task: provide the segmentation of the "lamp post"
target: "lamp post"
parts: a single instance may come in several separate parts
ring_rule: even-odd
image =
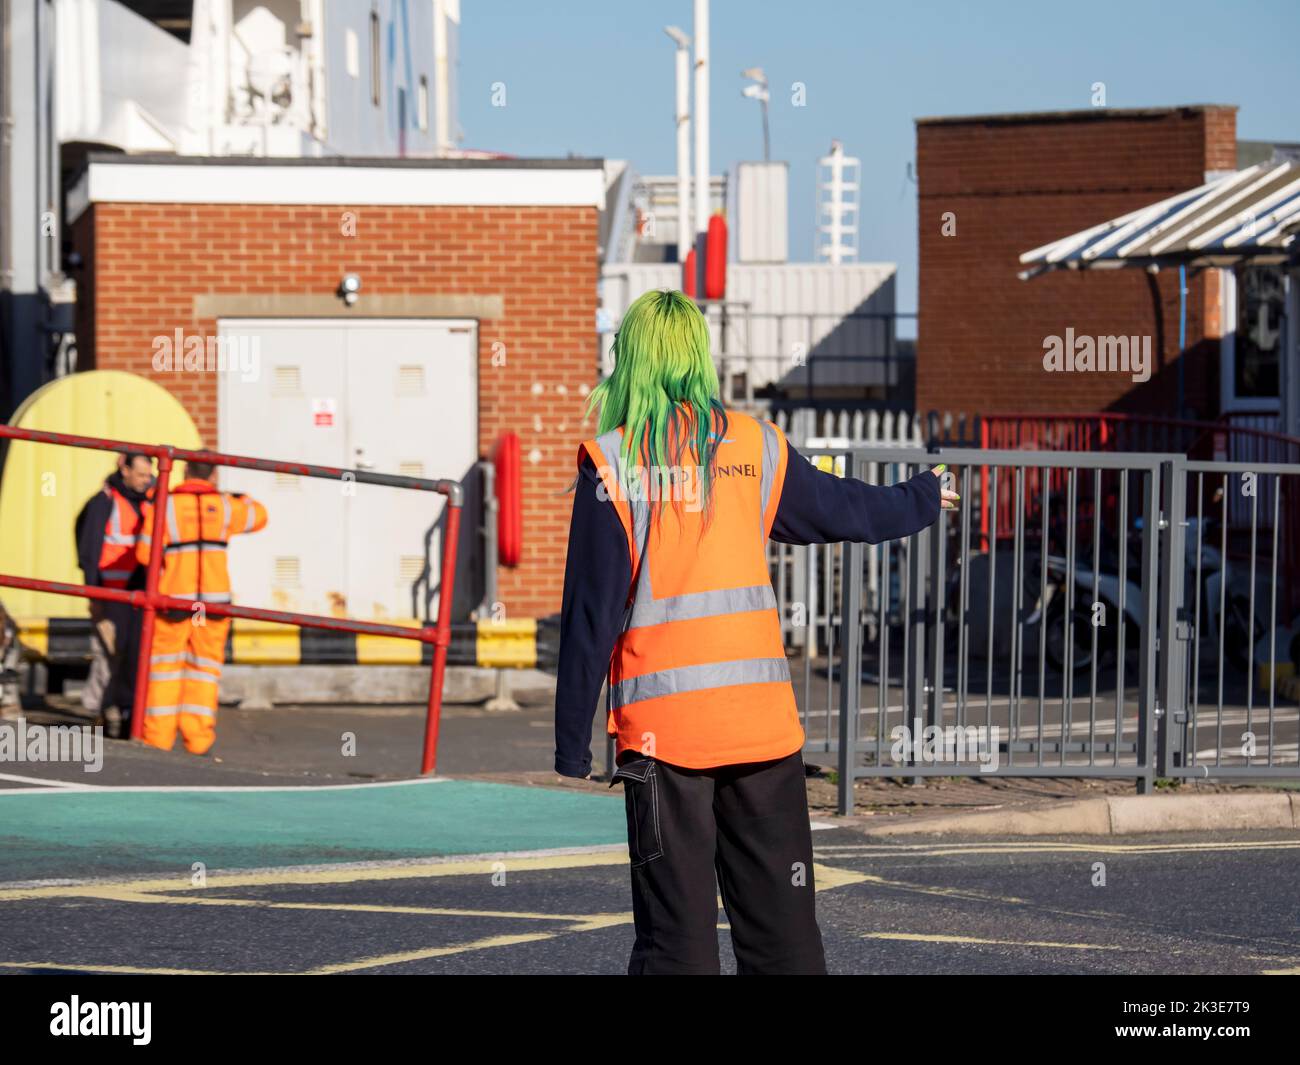
[[[677,26],[667,26],[664,31],[676,44],[675,58],[677,198],[678,206],[677,228],[678,262],[685,262],[692,240],[690,193],[690,51],[691,39]]]
[[[763,128],[764,162],[770,162],[770,147],[768,109],[768,105],[770,97],[767,79],[761,67],[752,67],[742,72],[742,76],[751,79],[752,84],[745,86],[742,90],[742,95],[748,98],[757,100],[761,103]]]
[[[708,65],[709,61],[709,0],[694,0],[695,89],[695,172],[696,176],[694,221],[696,233],[696,285],[697,299],[703,301],[705,292],[707,235],[710,208],[709,99]]]

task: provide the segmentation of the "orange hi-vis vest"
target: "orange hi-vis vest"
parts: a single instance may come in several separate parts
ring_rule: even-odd
[[[141,525],[141,517],[129,500],[109,484],[105,484],[103,491],[111,500],[112,508],[105,529],[98,567],[101,586],[125,590],[137,564],[137,538]]]
[[[246,496],[221,492],[208,480],[189,479],[172,489],[167,498],[163,564],[158,591],[168,596],[205,602],[231,603],[231,589],[227,565],[227,542],[232,535],[259,531],[267,523],[267,512],[262,504]],[[146,502],[142,509],[142,527],[136,555],[142,564],[147,564],[152,540],[153,502]]]
[[[608,732],[617,736],[618,751],[632,749],[674,765],[695,768],[773,760],[800,750],[804,742],[767,561],[767,540],[779,504],[786,468],[784,436],[774,424],[729,410],[725,436],[718,441],[712,520],[706,525],[700,498],[698,461],[689,443],[683,455],[684,470],[674,471],[681,503],[657,500],[659,479],[646,469],[644,444],[640,471],[627,471],[621,453],[622,427],[582,443],[577,458],[590,455],[624,528],[633,574],[625,620],[610,661]]]

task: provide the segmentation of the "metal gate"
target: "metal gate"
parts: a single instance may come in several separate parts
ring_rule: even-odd
[[[942,462],[947,465],[963,504],[910,540],[874,545],[773,546],[774,574],[807,741],[805,751],[837,754],[841,813],[852,810],[853,783],[857,778],[977,775],[1128,778],[1148,792],[1158,776],[1300,777],[1288,626],[1296,612],[1294,543],[1300,466],[1192,462],[1175,455],[856,447],[828,454],[843,474],[891,485]]]

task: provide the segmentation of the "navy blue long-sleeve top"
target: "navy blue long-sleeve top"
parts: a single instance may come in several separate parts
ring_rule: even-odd
[[[612,501],[598,496],[599,476],[589,455],[581,463],[572,512],[561,613],[556,700],[556,773],[582,778],[591,771],[590,743],[596,707],[621,627],[631,580],[631,567],[625,534]],[[940,481],[927,470],[895,486],[875,486],[820,471],[787,442],[786,473],[770,539],[796,545],[847,541],[873,543],[910,536],[932,524],[940,513]]]

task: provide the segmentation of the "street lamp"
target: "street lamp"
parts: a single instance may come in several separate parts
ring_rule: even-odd
[[[677,190],[678,208],[677,227],[678,261],[684,263],[692,243],[690,200],[690,55],[691,38],[676,26],[667,26],[664,31],[676,44],[676,74]]]
[[[741,94],[747,98],[755,99],[760,102],[762,109],[764,152],[764,162],[770,162],[770,147],[768,113],[768,103],[770,98],[768,90],[768,83],[763,70],[759,67],[753,67],[742,71],[742,77],[749,78],[754,83],[744,87]]]

